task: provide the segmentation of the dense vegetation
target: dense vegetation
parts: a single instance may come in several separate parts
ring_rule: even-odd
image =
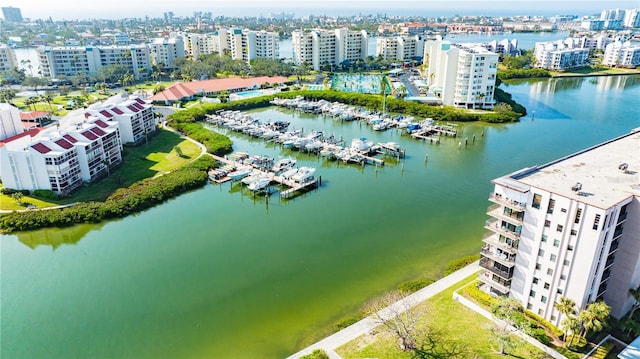
[[[480,121],[492,123],[505,123],[518,121],[519,117],[523,116],[526,112],[522,106],[523,114],[507,108],[502,111],[486,112],[472,112],[462,109],[446,106],[442,107],[438,106],[430,106],[413,102],[409,102],[399,99],[388,97],[386,100],[386,111],[422,117],[429,117],[439,121],[460,122]],[[296,91],[284,94],[279,94],[279,97],[284,97],[291,98],[299,96],[314,100],[324,99],[328,101],[335,101],[351,105],[364,107],[374,110],[382,111],[383,103],[383,99],[381,95],[370,95],[355,93],[345,93],[332,90],[326,90],[324,91]]]
[[[57,227],[82,223],[95,223],[106,219],[122,217],[149,208],[178,194],[204,185],[207,180],[207,170],[214,166],[215,162],[210,156],[203,156],[192,163],[165,175],[145,179],[137,182],[128,187],[117,190],[103,202],[87,202],[61,209],[7,213],[0,217],[0,231],[7,232],[31,230],[47,227]]]
[[[501,70],[497,74],[498,79],[503,80],[519,78],[544,78],[551,77],[551,73],[548,70],[539,68],[533,68],[529,69],[523,69]]]

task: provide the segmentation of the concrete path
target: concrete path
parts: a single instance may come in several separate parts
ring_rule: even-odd
[[[454,284],[480,270],[479,262],[477,261],[457,271],[406,297],[400,302],[395,303],[390,307],[380,310],[379,315],[384,318],[388,318],[394,313],[402,312],[428,299],[452,286]],[[305,355],[309,354],[317,349],[323,350],[333,359],[338,359],[342,358],[334,351],[339,347],[364,334],[368,333],[380,324],[370,316],[361,320],[358,322],[288,357],[288,359],[298,358]]]

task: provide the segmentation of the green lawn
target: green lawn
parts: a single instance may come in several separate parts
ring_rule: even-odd
[[[498,346],[497,342],[493,340],[490,328],[494,325],[493,322],[453,300],[453,291],[477,279],[478,275],[474,274],[423,303],[419,306],[428,311],[421,324],[428,325],[442,333],[442,338],[465,348],[467,353],[461,357],[496,358],[532,358],[543,357],[543,353],[536,348],[513,336],[514,347],[508,351],[509,355],[501,355],[497,353]],[[380,329],[377,334],[362,336],[347,344],[337,349],[338,354],[344,358],[390,358],[407,359],[412,357],[410,353],[399,350],[395,339]]]
[[[178,135],[166,130],[159,130],[157,135],[150,138],[149,142],[136,147],[125,147],[123,154],[123,164],[111,172],[110,176],[100,181],[83,186],[71,196],[57,201],[40,200],[29,196],[23,196],[22,202],[35,205],[39,208],[49,207],[64,204],[94,200],[100,201],[105,199],[118,188],[126,187],[137,181],[176,169],[196,159],[200,153],[199,147],[190,141],[181,139]],[[0,210],[12,210],[25,209],[26,205],[20,207],[11,196],[0,195]],[[182,157],[176,151],[176,145],[181,149]]]

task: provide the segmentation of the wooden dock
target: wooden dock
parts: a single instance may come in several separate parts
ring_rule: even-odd
[[[288,199],[292,197],[298,192],[306,191],[307,190],[317,188],[321,185],[322,181],[321,177],[312,179],[312,180],[301,183],[286,179],[280,176],[276,176],[274,173],[254,168],[252,173],[256,173],[268,178],[277,184],[288,188],[286,190],[280,191],[280,197]],[[213,158],[218,161],[225,164],[239,167],[245,165],[230,159],[211,154],[208,154]],[[231,180],[231,178],[227,176],[216,180],[212,179],[212,181],[219,184],[227,182]]]
[[[439,138],[428,135],[429,131],[418,131],[411,134],[413,138],[422,140],[427,141],[438,144],[440,143],[440,139]]]

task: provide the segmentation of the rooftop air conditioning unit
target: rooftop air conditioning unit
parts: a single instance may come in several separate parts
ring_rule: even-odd
[[[578,182],[573,186],[572,185],[571,190],[575,192],[579,192],[582,188],[582,184]]]
[[[619,171],[626,172],[628,168],[628,164],[627,163],[623,163],[618,166]]]

